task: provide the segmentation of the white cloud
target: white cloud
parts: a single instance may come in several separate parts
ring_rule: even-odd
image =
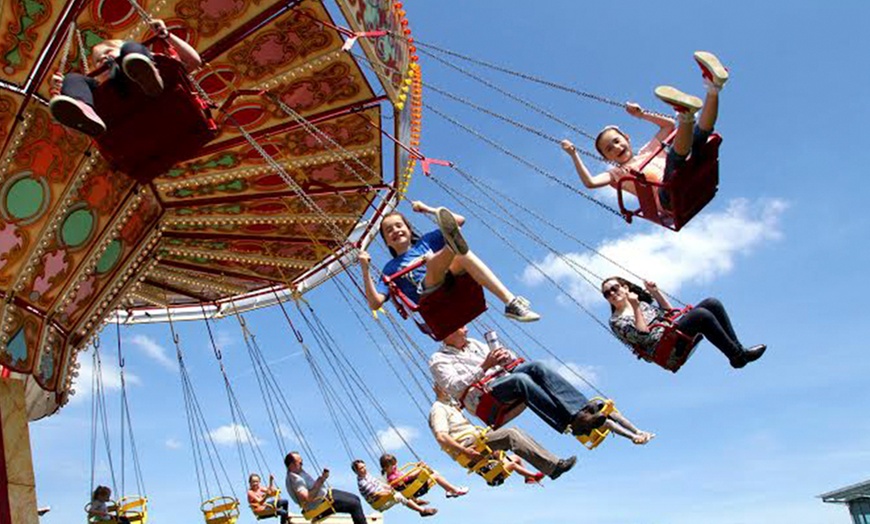
[[[219,349],[224,350],[231,347],[236,344],[236,338],[229,331],[223,330],[218,330],[215,338],[215,342]]]
[[[592,390],[588,383],[599,387],[599,376],[597,372],[597,366],[586,366],[567,361],[563,364],[558,361],[554,358],[547,358],[542,361],[553,368],[570,383],[580,390],[586,392]]]
[[[182,447],[182,443],[178,439],[172,438],[170,438],[165,441],[165,447],[169,449],[174,450],[181,449]]]
[[[409,443],[420,434],[418,430],[412,427],[404,426],[399,426],[396,428],[389,428],[385,430],[378,430],[376,434],[382,448],[387,451],[394,451],[400,449],[405,446],[403,439]]]
[[[86,399],[90,398],[92,392],[94,371],[92,353],[79,353],[78,360],[80,365],[78,377],[74,379],[73,387],[77,393],[69,399],[71,403],[79,403]],[[103,388],[105,392],[114,391],[119,391],[121,387],[121,379],[118,366],[110,360],[103,358],[101,360],[101,367],[102,371],[101,375]],[[138,376],[125,370],[125,381],[127,386],[136,385],[141,385],[142,382]]]
[[[173,371],[177,370],[177,362],[168,356],[168,350],[159,344],[152,338],[142,334],[138,334],[129,338],[128,342],[140,349],[144,354],[165,368]]]
[[[743,198],[730,201],[725,211],[702,213],[678,233],[659,227],[650,232],[630,233],[620,238],[605,240],[595,248],[598,252],[643,276],[657,282],[662,289],[676,295],[682,286],[688,283],[705,283],[731,271],[738,255],[746,255],[763,242],[781,238],[780,217],[788,206],[783,200],[760,200],[751,203]],[[597,278],[587,275],[596,285],[590,285],[565,261],[554,255],[550,254],[537,263],[544,272],[563,286],[579,301],[586,306],[602,301]],[[637,280],[595,253],[565,253],[568,260],[603,278],[615,275],[622,275]],[[526,283],[534,285],[547,281],[534,266],[526,266],[522,277]]]
[[[258,438],[245,426],[238,424],[229,424],[217,428],[211,431],[209,435],[216,444],[225,445],[232,445],[238,442],[243,443],[251,443],[257,446],[264,444],[264,441]]]
[[[305,441],[304,436],[297,436],[297,435],[290,426],[284,423],[279,423],[278,428],[278,432],[280,436],[286,439],[290,444],[297,445],[303,444]]]

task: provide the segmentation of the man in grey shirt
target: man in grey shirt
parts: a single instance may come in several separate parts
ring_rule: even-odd
[[[319,477],[315,481],[303,468],[303,460],[300,454],[294,451],[287,454],[284,460],[287,469],[286,482],[286,488],[289,495],[305,512],[315,508],[331,490],[334,512],[339,513],[346,513],[350,515],[354,524],[366,524],[366,519],[359,497],[350,493],[335,489],[330,489],[326,482],[329,476],[329,469],[324,469]]]

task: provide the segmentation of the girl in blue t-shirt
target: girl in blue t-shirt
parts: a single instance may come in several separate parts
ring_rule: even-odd
[[[511,293],[486,264],[471,252],[460,230],[465,218],[450,211],[446,208],[434,208],[416,200],[411,206],[415,212],[435,215],[439,228],[421,236],[414,231],[405,216],[395,211],[386,215],[381,223],[380,234],[394,258],[385,265],[382,271],[384,275],[392,275],[424,256],[427,262],[395,282],[404,294],[415,303],[419,303],[421,296],[432,292],[439,288],[447,278],[466,273],[505,304],[505,316],[523,322],[537,321],[541,316],[531,310],[527,300]],[[359,257],[365,282],[367,300],[372,310],[378,310],[389,297],[389,288],[382,280],[374,281],[369,273],[371,258],[367,252],[361,250]]]

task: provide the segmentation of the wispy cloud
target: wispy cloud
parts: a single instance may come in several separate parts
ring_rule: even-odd
[[[603,241],[595,248],[601,254],[658,283],[661,288],[677,294],[680,288],[687,283],[705,283],[731,271],[739,255],[746,255],[763,243],[781,238],[780,219],[788,205],[782,200],[760,200],[753,202],[743,199],[731,200],[725,211],[701,214],[677,234],[663,228],[643,233],[631,233],[622,237]],[[581,303],[589,305],[601,300],[597,285],[592,286],[576,270],[576,266],[588,269],[586,276],[596,284],[597,280],[588,273],[593,273],[604,278],[613,275],[629,275],[595,253],[565,253],[566,258],[576,264],[575,268],[553,254],[536,263],[544,272],[562,285]],[[535,285],[547,281],[534,266],[526,266],[522,277],[527,284]]]
[[[177,370],[177,363],[174,359],[169,357],[167,349],[158,343],[151,337],[141,334],[137,334],[128,339],[129,343],[136,347],[149,358],[153,360],[163,367],[173,371]]]
[[[78,361],[80,365],[78,377],[74,381],[74,387],[76,394],[69,399],[73,403],[78,403],[86,399],[90,398],[93,386],[94,370],[93,362],[91,353],[83,353],[78,356]],[[101,374],[102,384],[104,391],[113,391],[120,390],[121,386],[121,382],[120,371],[117,365],[110,360],[103,358],[101,362],[102,373]],[[124,374],[126,386],[137,385],[141,385],[142,381],[138,376],[127,371]]]
[[[172,438],[168,438],[164,443],[166,448],[173,450],[177,450],[182,448],[182,443],[178,439]]]
[[[258,438],[245,426],[238,424],[228,424],[217,428],[211,431],[209,435],[216,444],[225,445],[232,445],[237,443],[241,443],[245,444],[250,443],[254,445],[259,446],[266,442]]]
[[[400,449],[405,446],[403,440],[409,443],[419,435],[419,431],[415,428],[407,426],[399,426],[395,428],[389,428],[385,430],[378,430],[377,433],[378,440],[382,448],[387,451],[394,451]]]

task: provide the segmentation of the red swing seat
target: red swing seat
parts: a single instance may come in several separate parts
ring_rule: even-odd
[[[510,372],[519,365],[525,362],[523,358],[517,358],[497,373],[490,375],[468,387],[459,400],[461,405],[493,429],[498,429],[515,418],[525,410],[526,406],[523,402],[502,403],[491,394],[489,383],[496,379],[501,377]]]
[[[692,309],[691,304],[682,309],[671,309],[667,314],[666,321],[654,323],[649,326],[650,329],[661,327],[665,329],[663,334],[651,355],[638,346],[632,346],[632,350],[637,357],[648,362],[652,362],[667,370],[676,373],[692,355],[698,343],[702,340],[703,336],[699,333],[693,337],[679,331],[675,326],[674,322],[681,316]]]
[[[396,280],[425,264],[426,260],[422,258],[392,275],[383,275],[382,279],[387,285],[390,291],[390,296],[400,315],[405,319],[418,312],[423,321],[415,320],[420,330],[440,342],[449,335],[472,321],[486,311],[487,307],[482,287],[467,273],[448,278],[438,289],[421,297],[417,305],[406,296],[396,284]]]
[[[719,179],[719,168],[718,155],[722,137],[717,133],[712,133],[700,151],[693,152],[686,161],[673,175],[673,179],[668,184],[647,180],[642,173],[647,164],[667,146],[672,143],[676,132],[672,132],[654,154],[630,174],[619,178],[616,185],[619,208],[626,221],[630,224],[635,216],[648,220],[677,232],[709,203],[717,194]],[[634,209],[627,209],[624,203],[624,184],[629,182],[633,183],[637,193],[638,207]],[[670,204],[667,210],[659,203],[659,192],[665,189],[670,195]]]
[[[147,96],[130,81],[130,89],[122,91],[111,81],[102,82],[94,92],[94,108],[106,124],[106,132],[95,139],[98,149],[112,167],[144,184],[164,173],[174,165],[195,156],[198,151],[218,135],[218,126],[212,117],[207,103],[199,96],[189,80],[186,69],[170,47],[167,54],[154,53],[154,62],[164,82],[163,92],[155,97]],[[102,74],[106,69],[100,68],[89,75],[93,77]],[[158,37],[153,37],[144,44],[152,43]]]

